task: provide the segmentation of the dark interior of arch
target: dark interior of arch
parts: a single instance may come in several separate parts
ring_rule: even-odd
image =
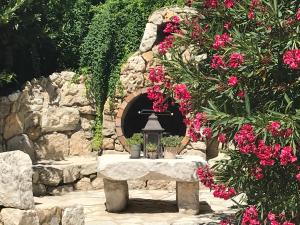
[[[144,109],[152,110],[152,101],[147,98],[147,94],[142,94],[136,98],[132,103],[129,103],[129,108],[123,118],[122,126],[124,135],[127,138],[131,137],[135,133],[140,133],[145,126],[147,122],[149,115],[142,115],[138,113],[140,111]],[[164,135],[175,135],[184,136],[186,132],[186,126],[183,121],[183,118],[179,110],[177,105],[173,106],[169,105],[168,111],[172,112],[174,116],[158,115],[158,119],[161,125],[165,130]]]

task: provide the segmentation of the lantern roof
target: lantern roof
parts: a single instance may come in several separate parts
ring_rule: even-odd
[[[158,120],[158,118],[153,112],[148,118],[148,120],[145,127],[141,130],[145,132],[150,131],[158,131],[163,132],[164,130]]]

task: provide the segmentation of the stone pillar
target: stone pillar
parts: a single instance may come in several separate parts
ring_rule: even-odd
[[[103,179],[104,185],[104,190],[106,199],[106,203],[105,203],[107,211],[110,212],[119,212],[125,210],[127,206],[129,198],[128,188],[128,184],[127,181],[120,181],[105,179],[106,178]]]
[[[180,213],[183,213],[195,215],[199,213],[199,182],[181,182],[177,181],[176,184],[176,200],[178,208]]]

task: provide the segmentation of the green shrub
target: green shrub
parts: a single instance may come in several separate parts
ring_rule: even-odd
[[[175,135],[177,136],[173,136],[163,137],[161,140],[161,141],[165,148],[166,147],[177,147],[181,145],[181,140],[182,142],[183,137],[179,136]]]
[[[132,137],[127,139],[127,143],[129,146],[134,145],[138,145],[142,144],[143,140],[143,135],[139,133],[134,133]]]

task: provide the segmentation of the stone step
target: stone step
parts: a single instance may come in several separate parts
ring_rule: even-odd
[[[42,160],[33,165],[33,192],[35,196],[40,196],[48,194],[54,195],[72,191],[77,190],[85,190],[98,189],[102,187],[102,179],[97,178],[97,156],[73,156],[60,161],[46,160]]]

